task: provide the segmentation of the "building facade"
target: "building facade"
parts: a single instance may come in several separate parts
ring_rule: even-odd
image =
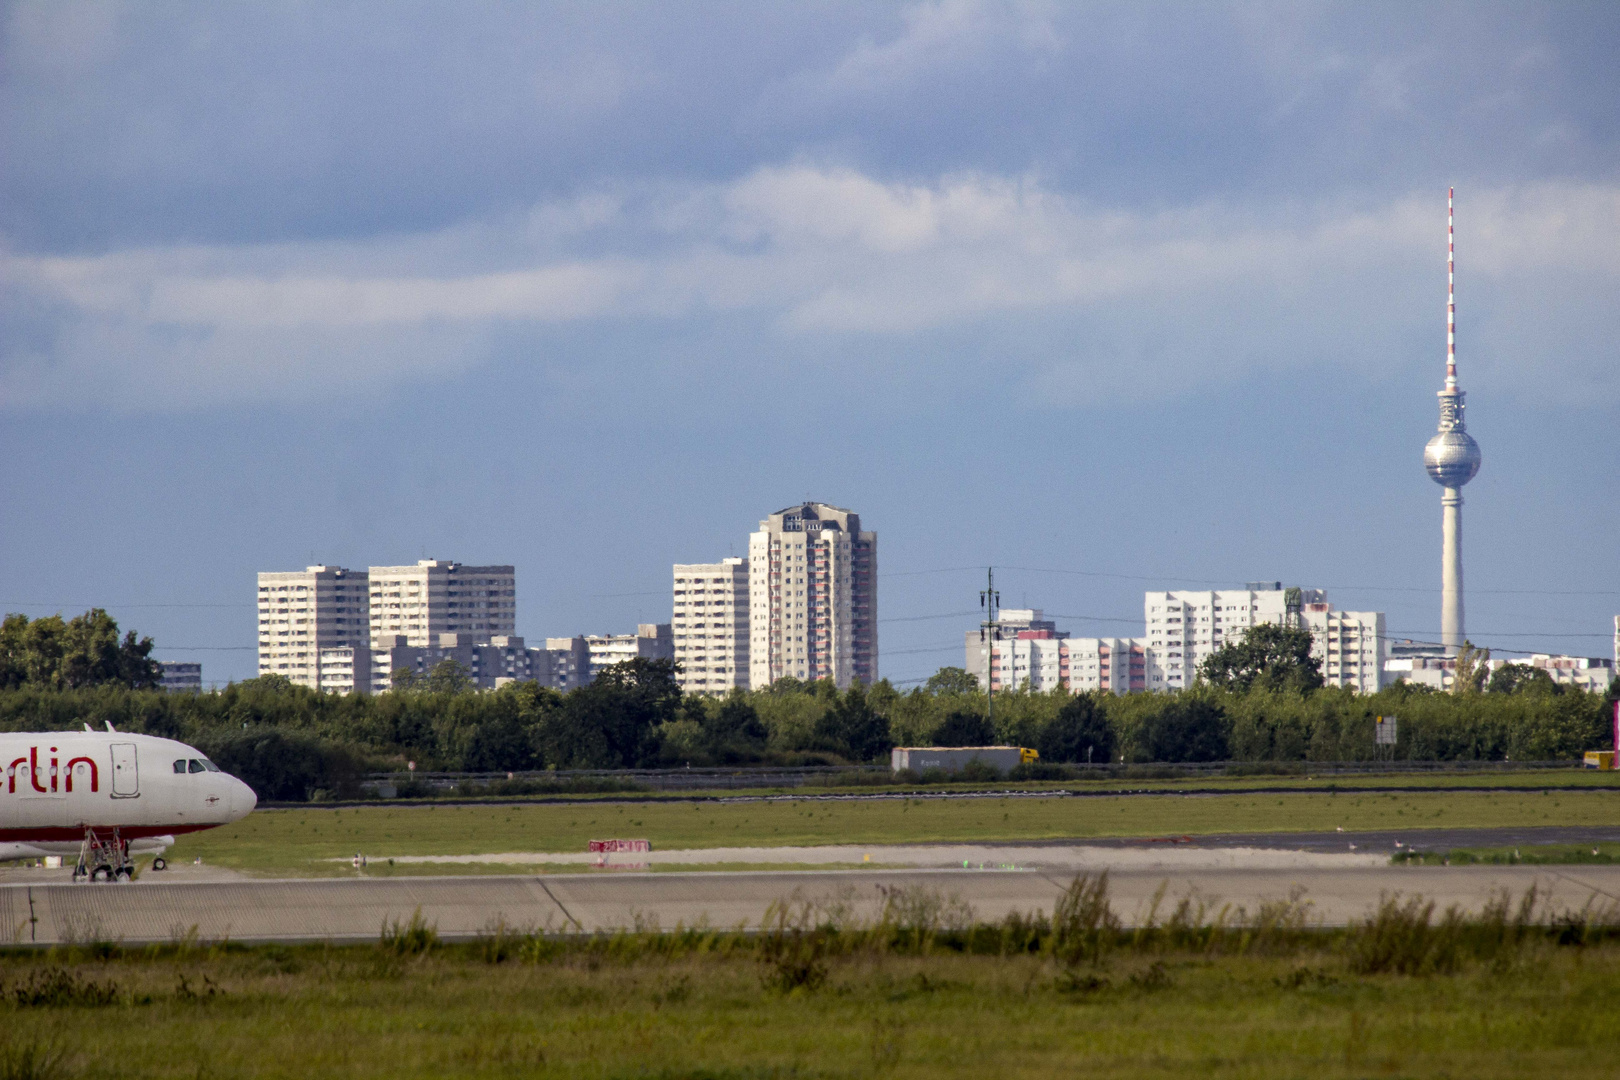
[[[877,595],[877,533],[862,530],[858,514],[822,503],[806,502],[771,514],[750,537],[748,570],[749,592],[749,685],[759,690],[786,676],[803,680],[827,679],[844,689],[857,679],[869,685],[878,678]]]
[[[671,624],[639,624],[634,634],[611,635],[587,635],[583,637],[587,646],[589,661],[588,681],[593,681],[606,668],[638,658],[651,660],[675,658]]]
[[[375,642],[386,642],[402,634],[413,646],[432,647],[443,633],[473,634],[481,637],[510,636],[515,633],[515,570],[511,565],[471,566],[443,560],[422,560],[413,566],[376,566],[370,568],[369,637]]]
[[[733,557],[714,563],[673,565],[672,624],[674,657],[681,668],[677,676],[684,693],[724,694],[733,688],[748,688],[751,684],[749,605],[751,601],[748,559]]]
[[[445,632],[431,646],[412,645],[407,635],[395,635],[392,642],[371,649],[372,688],[378,692],[393,688],[395,673],[404,670],[418,677],[425,676],[446,659],[462,666],[473,685],[481,689],[495,689],[512,682],[533,681],[562,690],[576,689],[579,684],[576,667],[573,676],[557,678],[554,650],[529,648],[522,637],[507,635],[487,636]],[[559,639],[569,647],[555,651],[584,659],[583,639]]]
[[[316,565],[297,572],[262,572],[258,574],[258,675],[279,674],[298,684],[319,690],[321,684],[321,652],[327,649],[368,647],[370,632],[368,573],[334,566]]]
[[[1545,654],[1533,654],[1525,660],[1491,659],[1486,661],[1487,679],[1497,671],[1509,664],[1520,664],[1544,671],[1555,684],[1601,694],[1606,692],[1617,670],[1611,659]],[[1426,653],[1413,653],[1390,657],[1385,663],[1385,685],[1404,681],[1450,693],[1455,683],[1456,657]]]
[[[568,692],[588,684],[591,680],[590,653],[586,638],[581,635],[568,638],[546,638],[543,649],[530,650],[534,653],[531,663],[535,681],[560,692]]]
[[[1382,684],[1385,658],[1385,626],[1383,613],[1335,611],[1327,601],[1325,591],[1313,589],[1283,589],[1279,583],[1251,583],[1242,590],[1184,591],[1153,591],[1145,594],[1147,689],[1174,690],[1192,686],[1204,661],[1220,647],[1241,641],[1248,628],[1265,623],[1296,624],[1312,632],[1312,655],[1322,662],[1322,674],[1328,685],[1347,686],[1366,693],[1376,692]]]
[[[166,691],[200,691],[202,687],[201,676],[201,664],[196,662],[159,661],[162,672],[160,688]]]
[[[1312,633],[1312,655],[1322,661],[1322,675],[1327,685],[1349,687],[1361,693],[1376,693],[1383,685],[1383,673],[1386,656],[1385,614],[1381,612],[1340,612],[1325,602],[1305,604],[1301,613],[1302,625]]]
[[[1035,610],[1002,609],[1002,635],[1000,640],[986,640],[979,631],[968,631],[965,644],[965,668],[978,679],[980,686],[991,685],[997,692],[1024,688],[1045,693],[1062,686],[1075,693],[1097,690],[1123,694],[1146,689],[1147,668],[1146,651],[1143,639],[1119,638],[1071,638]]]

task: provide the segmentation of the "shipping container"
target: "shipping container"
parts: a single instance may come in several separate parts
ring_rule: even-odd
[[[1022,764],[1032,762],[1038,758],[1038,751],[1014,746],[991,746],[987,747],[896,747],[891,754],[891,767],[894,772],[909,770],[919,773],[935,769],[951,773],[957,772],[972,762],[977,761],[1005,773]]]

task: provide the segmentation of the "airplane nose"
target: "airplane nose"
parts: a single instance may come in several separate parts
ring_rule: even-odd
[[[244,817],[255,809],[257,802],[257,796],[250,786],[240,780],[233,778],[234,787],[231,802],[234,820]]]

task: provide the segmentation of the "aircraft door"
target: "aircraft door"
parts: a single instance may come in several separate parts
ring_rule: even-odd
[[[136,745],[131,743],[115,743],[110,746],[113,767],[112,776],[112,797],[117,798],[130,798],[139,796],[138,779],[137,752]]]

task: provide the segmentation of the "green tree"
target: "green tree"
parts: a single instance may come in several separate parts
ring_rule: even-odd
[[[948,713],[933,734],[933,744],[942,747],[975,747],[996,744],[996,734],[986,718],[971,710],[955,709]]]
[[[1036,746],[1043,761],[1062,763],[1087,763],[1106,764],[1112,760],[1115,750],[1114,732],[1098,702],[1091,694],[1080,694],[1068,701],[1042,729]]]
[[[959,694],[972,694],[980,691],[980,684],[976,676],[959,667],[941,667],[924,685],[925,692],[932,695]]]
[[[1534,693],[1560,693],[1563,688],[1553,680],[1545,669],[1522,663],[1507,663],[1492,673],[1486,686],[1486,692],[1493,694]]]
[[[1128,756],[1136,762],[1208,762],[1226,760],[1229,752],[1229,721],[1223,709],[1211,699],[1184,692],[1173,696],[1166,696],[1137,726]]]
[[[871,707],[864,687],[858,682],[836,699],[816,723],[815,734],[818,745],[854,761],[871,761],[894,747],[887,721]]]
[[[1247,629],[1241,641],[1225,645],[1211,654],[1200,667],[1200,676],[1211,685],[1241,694],[1252,690],[1291,690],[1308,693],[1324,685],[1320,661],[1311,655],[1311,635],[1309,631],[1270,623],[1263,623]]]
[[[140,638],[131,630],[120,641],[118,624],[102,609],[96,608],[65,622],[59,614],[32,620],[21,614],[8,615],[0,626],[0,687],[31,685],[64,690],[103,685],[119,685],[135,689],[153,689],[161,684],[162,667],[149,656],[155,645],[150,637]]]
[[[453,658],[446,658],[427,671],[418,683],[417,688],[428,693],[460,694],[474,691],[476,687],[469,670]]]
[[[699,721],[703,738],[703,748],[711,760],[723,764],[727,764],[758,759],[765,746],[768,733],[754,706],[743,691],[735,690],[711,713],[705,712]]]
[[[635,768],[655,765],[657,749],[656,729],[677,718],[682,700],[674,661],[638,658],[608,667],[589,685],[564,696],[561,708],[547,718],[546,728],[540,739],[548,764],[588,768]]]
[[[1457,654],[1455,672],[1451,692],[1460,696],[1477,694],[1481,692],[1490,673],[1489,665],[1490,655],[1489,649],[1478,649],[1465,640]]]

